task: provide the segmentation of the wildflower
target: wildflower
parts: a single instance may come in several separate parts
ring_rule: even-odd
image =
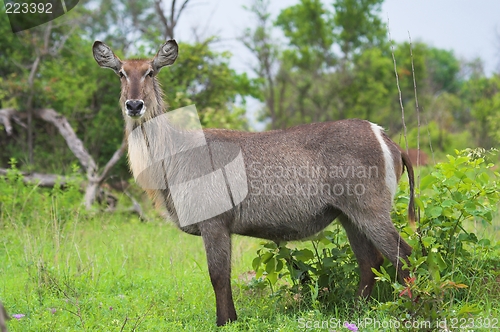
[[[406,283],[409,284],[414,284],[416,279],[416,277],[407,277],[409,278],[405,278]]]
[[[406,294],[411,300],[412,296],[411,290],[409,286],[406,286],[404,290],[400,292],[399,297],[401,297]]]
[[[13,314],[12,317],[18,319],[18,320],[26,316],[23,314]]]
[[[348,330],[353,331],[358,331],[358,330],[357,326],[353,323],[354,324],[351,324],[347,322],[345,322],[344,325]]]
[[[415,277],[410,277],[412,278],[405,278],[405,281],[407,285],[404,289],[405,290],[401,291],[399,295],[400,297],[406,294],[410,298],[412,298],[411,288],[411,284],[415,284],[414,283],[416,279]]]

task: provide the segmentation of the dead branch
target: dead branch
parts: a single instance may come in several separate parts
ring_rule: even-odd
[[[78,159],[87,172],[93,172],[97,169],[97,165],[92,157],[87,151],[83,145],[82,141],[78,137],[65,117],[52,109],[38,109],[35,113],[36,116],[45,121],[53,124],[58,130],[65,140],[68,146],[73,153]]]
[[[169,17],[166,16],[162,7],[162,0],[155,0],[154,3],[156,13],[159,17],[160,21],[163,26],[163,31],[164,39],[174,39],[174,30],[177,24],[181,14],[186,8],[190,0],[184,0],[180,8],[176,12],[176,0],[171,0],[171,3]]]
[[[0,124],[3,124],[5,128],[6,133],[10,136],[12,135],[12,125],[10,120],[14,120],[17,124],[26,129],[27,129],[27,125],[21,121],[21,116],[26,114],[21,113],[20,115],[14,108],[8,108],[6,109],[0,109]]]
[[[12,135],[12,125],[10,121],[10,119],[15,117],[16,115],[16,110],[12,108],[8,108],[6,109],[1,109],[0,112],[0,123],[1,125],[2,123],[8,136]]]
[[[173,20],[174,24],[174,26],[176,25],[182,12],[186,7],[189,1],[190,0],[185,0],[182,5],[181,7],[177,13],[175,19]],[[173,11],[172,14],[173,16]]]
[[[68,181],[72,179],[71,177],[64,176],[56,174],[45,174],[39,173],[19,172],[23,177],[24,183],[37,185],[43,187],[50,187],[48,188],[54,187],[57,182],[64,187]],[[6,175],[9,170],[0,167],[0,175]]]
[[[164,39],[166,39],[171,35],[170,26],[169,22],[163,11],[163,9],[161,6],[161,0],[155,0],[155,9],[159,17],[164,29]]]
[[[121,158],[123,155],[127,147],[126,141],[124,139],[119,149],[114,153],[112,157],[104,167],[98,180],[101,184],[103,182],[109,171]]]
[[[137,214],[141,220],[142,221],[148,221],[147,217],[146,216],[143,211],[141,206],[127,190],[124,190],[124,192],[129,198],[132,201],[133,205],[132,207],[128,209],[129,212],[133,212]]]
[[[58,41],[55,41],[53,47],[49,50],[49,54],[55,57],[56,56],[60,53],[68,39],[76,29],[79,26],[75,24],[70,27],[70,28],[68,33],[63,35]]]

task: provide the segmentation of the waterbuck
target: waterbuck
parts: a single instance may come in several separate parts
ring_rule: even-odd
[[[237,234],[278,241],[299,240],[316,234],[337,218],[345,229],[360,269],[359,296],[366,297],[370,295],[375,282],[372,268],[379,269],[385,255],[396,268],[401,282],[410,275],[403,267],[401,259],[406,260],[412,249],[399,235],[391,220],[390,213],[398,182],[406,166],[410,185],[409,218],[414,221],[414,175],[409,157],[386,135],[381,127],[367,121],[354,119],[302,125],[288,129],[257,133],[215,129],[207,129],[191,132],[187,137],[196,143],[185,149],[185,139],[177,139],[188,131],[176,131],[165,116],[165,106],[157,76],[161,68],[173,64],[178,56],[178,44],[173,40],[167,40],[152,60],[120,60],[107,45],[97,40],[93,46],[94,58],[101,67],[112,69],[120,78],[121,84],[120,104],[125,122],[125,134],[128,140],[128,157],[132,172],[157,205],[166,208],[172,220],[184,232],[202,237],[206,252],[208,268],[216,299],[217,326],[237,319],[231,291],[231,234]],[[155,158],[166,151],[164,158]]]

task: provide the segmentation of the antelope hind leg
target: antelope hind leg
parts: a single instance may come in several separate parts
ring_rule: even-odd
[[[391,220],[389,212],[382,214],[380,218],[370,223],[365,223],[366,227],[365,234],[379,251],[397,268],[397,274],[399,279],[402,284],[405,284],[405,279],[409,277],[409,272],[407,269],[403,270],[403,263],[401,260],[402,257],[408,264],[408,258],[411,254],[412,250],[411,246],[401,237]]]
[[[339,220],[346,232],[352,249],[358,262],[360,273],[360,284],[357,292],[357,296],[366,298],[371,294],[375,281],[375,276],[371,268],[379,269],[383,262],[384,258],[371,241],[362,233],[358,229],[345,215],[340,215]]]

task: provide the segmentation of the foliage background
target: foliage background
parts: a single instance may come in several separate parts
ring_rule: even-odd
[[[407,287],[394,282],[394,271],[386,262],[379,274],[374,300],[359,303],[352,300],[357,281],[356,263],[342,230],[335,224],[311,242],[296,244],[261,244],[259,240],[237,239],[233,282],[241,320],[226,329],[296,330],[298,319],[350,321],[354,318],[426,320],[499,317],[498,174],[498,155],[471,148],[495,148],[500,144],[500,73],[485,76],[480,59],[468,62],[458,59],[453,52],[420,42],[393,43],[380,16],[381,0],[299,0],[275,17],[269,13],[269,1],[255,0],[247,5],[254,19],[241,34],[241,41],[255,57],[250,72],[238,72],[230,66],[231,53],[215,51],[216,36],[180,45],[180,55],[175,65],[159,74],[170,109],[195,102],[204,126],[250,130],[246,115],[248,98],[255,98],[263,103],[258,115],[268,129],[282,129],[301,123],[359,117],[381,124],[396,141],[405,146],[398,87],[404,107],[409,148],[420,147],[430,155],[430,167],[418,169],[420,222],[416,232],[408,228],[404,217],[407,204],[407,184],[402,183],[393,216],[403,235],[415,249],[412,259],[414,280]],[[130,196],[141,201],[152,223],[142,223],[131,214],[107,214],[97,203],[95,212],[81,208],[83,171],[57,130],[36,118],[25,128],[16,124],[11,136],[0,126],[0,168],[11,168],[6,176],[0,176],[0,289],[0,296],[11,313],[26,313],[27,319],[10,322],[14,330],[145,330],[213,329],[213,299],[204,295],[211,293],[201,242],[166,226],[135,187],[118,196],[120,208],[130,204]],[[62,19],[14,36],[4,13],[0,12],[0,109],[14,107],[21,114],[37,108],[52,108],[67,118],[80,139],[99,165],[104,165],[123,141],[123,124],[118,103],[119,89],[118,78],[110,71],[99,69],[91,55],[91,45],[96,38],[105,41],[122,57],[150,57],[164,39],[175,37],[175,22],[163,23],[168,5],[159,12],[155,1],[85,0]],[[49,190],[23,183],[19,170],[72,175],[72,182]],[[109,182],[132,181],[124,157],[109,175]],[[417,83],[419,112],[416,107],[414,77]],[[285,37],[280,41],[273,39],[277,30]],[[395,80],[394,61],[399,83]]]
[[[204,125],[249,130],[245,115],[247,98],[256,98],[261,101],[260,119],[267,122],[267,128],[285,128],[301,123],[357,117],[364,118],[382,125],[401,144],[402,125],[398,89],[395,80],[392,52],[397,65],[397,71],[409,134],[409,147],[416,147],[417,125],[413,78],[417,80],[422,149],[441,158],[457,148],[476,147],[491,148],[499,145],[499,117],[500,79],[498,74],[487,76],[483,73],[481,59],[468,62],[461,60],[451,51],[417,42],[392,43],[380,13],[382,0],[340,0],[336,1],[302,0],[284,10],[276,17],[271,17],[268,0],[254,0],[247,9],[255,17],[246,30],[241,32],[241,41],[255,57],[248,73],[236,71],[229,66],[230,52],[213,51],[217,36],[181,45],[181,54],[176,65],[162,72],[160,76],[171,109],[190,102],[197,104]],[[117,104],[119,86],[113,72],[100,70],[89,52],[94,39],[104,40],[123,57],[150,57],[167,35],[153,0],[139,2],[133,1],[101,0],[83,2],[62,19],[54,22],[46,39],[47,27],[41,26],[16,35],[12,34],[5,14],[0,15],[0,42],[3,46],[0,56],[0,108],[14,107],[20,111],[49,106],[67,117],[91,154],[102,166],[120,145],[122,134],[122,122]],[[41,172],[67,173],[74,159],[55,130],[35,119],[32,158],[30,156],[27,131],[17,126],[13,136],[7,136],[4,130],[0,131],[0,165],[7,168],[10,157],[16,157],[21,169],[34,169]],[[126,167],[123,161],[113,175],[128,179]],[[39,57],[40,61],[30,82],[34,62]],[[285,36],[284,40],[274,40],[277,31]]]

